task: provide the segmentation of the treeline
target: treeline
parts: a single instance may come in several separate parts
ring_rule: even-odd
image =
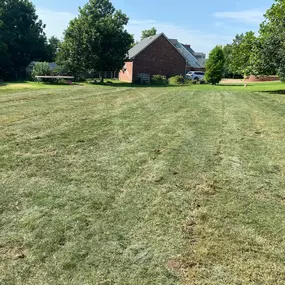
[[[22,78],[25,76],[25,69],[31,61],[54,61],[55,59],[56,51],[60,42],[56,37],[53,37],[48,40],[44,32],[45,25],[38,19],[34,5],[27,0],[6,0],[1,2],[0,9],[0,79],[11,80]]]
[[[237,35],[234,39],[232,43],[223,47],[225,61],[224,70],[224,77],[242,77],[252,75],[274,75],[278,74],[283,82],[285,79],[285,0],[276,0],[272,7],[266,12],[264,21],[260,26],[259,35],[257,36],[251,31],[244,34]]]
[[[124,64],[128,51],[134,41],[133,36],[128,33],[125,28],[128,23],[128,17],[119,10],[115,10],[112,4],[109,0],[89,0],[88,3],[79,9],[79,15],[71,21],[64,34],[64,38],[61,43],[57,38],[53,37],[48,40],[44,31],[45,25],[38,17],[34,6],[29,0],[5,0],[0,7],[0,79],[9,80],[24,78],[26,69],[31,61],[45,61],[49,62],[56,61],[59,66],[59,72],[63,74],[71,74],[77,77],[88,72],[101,72],[103,81],[104,71],[117,71],[121,69]],[[153,33],[157,31],[150,31]]]

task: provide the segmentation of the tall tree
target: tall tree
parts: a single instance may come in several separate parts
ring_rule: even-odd
[[[149,38],[147,37],[153,36],[157,34],[157,29],[154,27],[150,28],[152,29],[142,31],[141,41],[142,40],[145,38]]]
[[[244,34],[238,35],[235,38],[232,44],[231,65],[232,72],[236,74],[249,75],[252,73],[252,68],[250,58],[251,60],[253,50],[254,50],[256,43],[257,39],[254,34],[255,33],[250,31]]]
[[[1,54],[0,65],[0,77],[9,78],[17,78],[24,73],[26,66],[33,60],[44,60],[46,57],[46,37],[43,30],[45,27],[36,14],[35,8],[31,2],[27,0],[7,0],[1,1],[0,10],[0,50]]]
[[[206,81],[214,85],[220,82],[223,77],[225,60],[223,49],[221,46],[216,46],[210,53],[206,65],[206,72],[205,77]]]
[[[270,9],[266,11],[265,17],[265,21],[261,24],[260,33],[260,43],[261,41],[260,57],[262,60],[263,66],[266,66],[265,70],[266,74],[278,73],[282,81],[285,81],[285,23],[285,0],[275,0],[275,2]]]
[[[83,8],[79,8],[79,16],[71,22],[65,33],[64,42],[61,47],[59,58],[66,63],[69,69],[78,70],[95,70],[101,72],[101,82],[104,82],[104,71],[113,71],[120,70],[123,66],[129,49],[133,41],[133,37],[126,31],[125,27],[128,22],[128,17],[119,10],[117,11],[109,0],[90,0]]]
[[[48,61],[53,62],[57,59],[56,58],[57,52],[60,47],[61,42],[57,37],[53,36],[48,40]]]
[[[227,44],[227,45],[223,47],[224,56],[225,58],[224,73],[224,77],[226,78],[230,78],[234,77],[235,74],[234,73],[231,66],[232,60],[232,46],[231,44]]]
[[[83,36],[84,30],[84,25],[82,24],[80,19],[76,18],[70,21],[69,27],[65,30],[64,40],[61,44],[60,50],[57,54],[56,61],[62,70],[61,71],[62,73],[75,76],[77,78],[79,78],[81,74],[85,72],[86,66],[86,59],[85,61],[87,49],[85,46],[84,35]]]

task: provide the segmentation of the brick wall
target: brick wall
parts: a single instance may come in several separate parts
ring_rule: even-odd
[[[134,81],[137,77],[137,74],[142,73],[148,73],[152,76],[158,74],[165,75],[168,77],[176,75],[185,74],[186,60],[168,40],[163,36],[161,36],[144,50],[134,59],[133,72],[133,77]]]
[[[124,71],[122,69],[119,73],[119,80],[121,81],[128,82],[132,82],[133,80],[133,62],[125,62]]]

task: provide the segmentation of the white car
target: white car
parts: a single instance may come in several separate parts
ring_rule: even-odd
[[[196,71],[190,71],[186,74],[185,78],[186,76],[186,79],[195,80],[203,82],[204,80],[205,74],[204,72]]]

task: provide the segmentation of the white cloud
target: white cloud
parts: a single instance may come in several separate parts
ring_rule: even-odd
[[[66,29],[69,24],[70,20],[71,20],[77,16],[77,15],[74,14],[69,12],[63,12],[55,11],[43,8],[37,8],[37,13],[39,17],[43,22],[46,26],[46,27],[45,31],[48,38],[52,36],[57,36],[58,38],[62,38],[64,30]]]
[[[149,19],[143,20],[134,19],[130,20],[128,26],[126,27],[129,33],[134,34],[136,40],[140,40],[142,30],[149,29],[152,27],[156,27],[158,31],[165,33],[167,37],[172,38],[178,39],[180,42],[191,45],[195,51],[200,52],[208,53],[215,45],[220,44],[225,44],[231,42],[233,37],[234,33],[229,36],[223,36],[211,31],[205,32],[198,30],[193,30],[186,27],[182,27],[171,23],[166,23],[153,20]],[[61,12],[43,8],[38,8],[37,11],[39,17],[47,26],[45,30],[48,37],[50,37],[54,35],[60,38],[63,36],[63,32],[67,27],[70,21],[78,15],[68,12]]]
[[[209,34],[199,30],[190,29],[186,27],[178,26],[174,24],[169,23],[165,23],[152,20],[130,20],[127,29],[129,33],[134,34],[136,40],[139,40],[141,35],[142,30],[149,29],[154,26],[159,32],[163,32],[168,38],[172,38],[177,39],[181,42],[185,44],[190,44],[193,49],[197,52],[201,52],[208,53],[215,46],[219,44],[223,45],[232,41],[233,35],[227,36],[220,35],[216,33],[209,31]]]
[[[227,11],[213,13],[215,18],[224,19],[228,19],[247,24],[260,24],[263,20],[265,11],[261,9],[251,9],[253,10],[235,11]]]

